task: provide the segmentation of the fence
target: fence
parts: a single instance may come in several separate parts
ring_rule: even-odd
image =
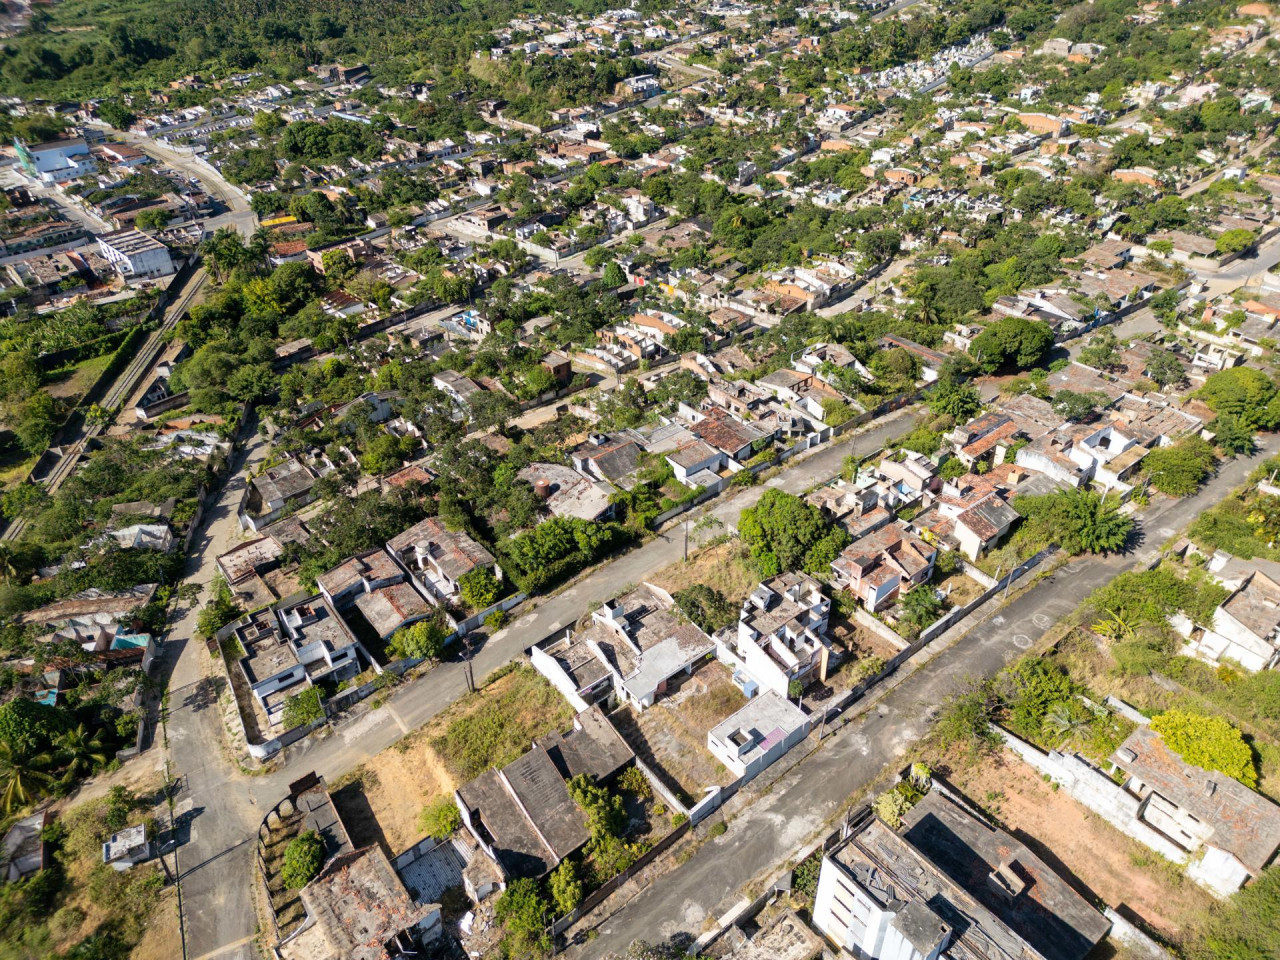
[[[951,610],[941,619],[930,625],[921,632],[921,639],[929,640],[938,635],[953,624],[963,619],[1000,591],[1007,588],[1010,584],[1038,565],[1045,559],[1056,552],[1056,546],[1048,546],[1022,564],[1016,567],[973,600],[964,606]]]

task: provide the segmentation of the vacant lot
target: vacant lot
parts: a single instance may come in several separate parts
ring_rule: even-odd
[[[573,711],[539,673],[522,665],[472,695],[462,698],[423,727],[412,732],[334,785],[333,798],[356,847],[378,841],[390,856],[398,854],[424,836],[417,824],[422,806],[491,767],[505,765],[522,754],[537,736],[568,726]]]
[[[948,779],[1044,860],[1086,898],[1116,907],[1126,906],[1160,936],[1176,944],[1190,924],[1213,901],[1210,895],[1184,876],[1182,870],[1086,810],[1064,792],[1053,789],[1011,753],[1003,750],[975,765],[957,764],[947,773]]]
[[[738,539],[732,539],[692,554],[687,563],[682,561],[667,567],[651,579],[652,584],[673,593],[698,582],[718,590],[733,605],[738,606],[758,584],[759,579],[750,562],[746,547]],[[670,536],[683,537],[682,529],[674,529]]]
[[[679,688],[642,712],[629,707],[612,716],[615,724],[634,751],[687,804],[699,798],[704,787],[729,784],[734,777],[706,748],[707,732],[746,703],[746,699],[732,682],[729,669],[713,660],[685,678]]]

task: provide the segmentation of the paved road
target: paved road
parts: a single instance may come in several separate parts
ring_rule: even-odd
[[[1075,560],[1021,595],[941,652],[922,651],[927,661],[865,713],[784,776],[762,797],[733,818],[725,835],[704,843],[691,859],[649,887],[601,926],[598,939],[566,954],[576,960],[593,960],[610,951],[620,951],[636,939],[659,940],[683,933],[699,935],[708,917],[720,917],[741,899],[741,886],[779,867],[844,807],[850,797],[872,784],[887,767],[901,760],[912,744],[926,734],[940,704],[963,687],[968,678],[993,675],[1030,646],[1093,591],[1133,565],[1150,560],[1165,541],[1243,480],[1280,442],[1268,436],[1264,450],[1252,458],[1229,462],[1197,496],[1181,501],[1157,500],[1142,518],[1143,540],[1132,554]]]
[[[205,587],[215,577],[215,558],[238,542],[237,506],[249,473],[266,458],[266,443],[255,434],[231,465],[234,474],[206,514],[206,523],[189,559],[183,582],[201,587],[201,597],[187,609],[181,610],[164,646],[163,668],[172,671],[169,681],[168,755],[173,773],[182,777],[177,812],[191,822],[178,854],[189,957],[218,956],[233,960],[251,960],[257,955],[250,944],[241,942],[254,933],[257,922],[250,895],[253,844],[242,842],[255,836],[261,817],[249,787],[253,781],[239,773],[226,754],[224,726],[217,703],[217,687],[206,680],[217,666],[201,644],[192,639],[201,605],[207,599]]]
[[[151,138],[129,132],[113,131],[113,136],[126,143],[136,146],[162,163],[199,182],[207,195],[225,205],[227,211],[204,222],[210,233],[222,226],[233,226],[246,238],[252,235],[258,224],[258,218],[253,212],[244,194],[226,181],[212,166],[197,159],[191,153],[163,145]]]
[[[180,851],[184,912],[191,958],[250,960],[256,919],[252,904],[253,838],[263,813],[285,794],[289,783],[312,768],[332,779],[348,771],[438,714],[466,691],[461,663],[446,663],[398,691],[385,706],[337,727],[327,739],[312,737],[290,749],[284,769],[258,777],[246,776],[232,763],[223,746],[225,734],[217,699],[216,668],[200,644],[191,641],[199,608],[198,602],[172,626],[166,648],[173,673],[170,679],[169,754],[174,772],[183,778],[178,810],[190,820],[190,834]],[[473,667],[477,679],[518,656],[534,642],[575,622],[583,613],[617,593],[623,585],[644,579],[679,559],[683,551],[682,527],[677,528],[623,555],[492,636],[474,656]],[[734,522],[742,509],[756,502],[769,485],[797,493],[837,473],[846,454],[867,455],[910,427],[914,410],[898,412],[842,443],[828,444],[783,470],[765,486],[742,489],[714,500],[704,509],[726,523]],[[209,521],[189,560],[186,581],[205,586],[214,578],[216,557],[238,541],[235,511],[247,473],[266,456],[262,440],[254,436],[233,467],[233,478],[208,513]]]

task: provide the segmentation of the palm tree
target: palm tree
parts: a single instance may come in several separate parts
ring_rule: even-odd
[[[44,754],[29,756],[15,750],[8,742],[0,741],[0,808],[6,816],[16,810],[26,806],[39,796],[54,780],[39,768],[48,765],[49,757]]]
[[[90,735],[82,722],[57,738],[55,742],[58,760],[66,764],[63,781],[68,783],[106,764],[108,760],[100,731]]]
[[[268,257],[271,245],[271,232],[267,228],[259,226],[252,235],[248,248],[251,260],[258,266],[265,267],[269,264]]]
[[[12,545],[4,542],[0,542],[0,580],[8,582],[17,576],[16,555]]]
[[[1044,727],[1056,733],[1064,739],[1085,725],[1085,720],[1074,713],[1068,703],[1058,702],[1051,705],[1046,712],[1043,723]]]

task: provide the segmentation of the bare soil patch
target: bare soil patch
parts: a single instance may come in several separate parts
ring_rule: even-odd
[[[1184,875],[1180,867],[1170,863],[1081,806],[1064,791],[1055,790],[1012,754],[1003,750],[978,764],[956,763],[946,777],[1023,842],[1088,899],[1118,907],[1123,905],[1144,921],[1158,936],[1177,944],[1192,921],[1213,902],[1212,897]]]
[[[732,682],[729,669],[713,660],[685,678],[679,688],[642,712],[628,706],[612,715],[614,723],[637,755],[687,803],[698,798],[705,787],[730,783],[734,776],[706,749],[707,732],[746,703],[746,699]]]

